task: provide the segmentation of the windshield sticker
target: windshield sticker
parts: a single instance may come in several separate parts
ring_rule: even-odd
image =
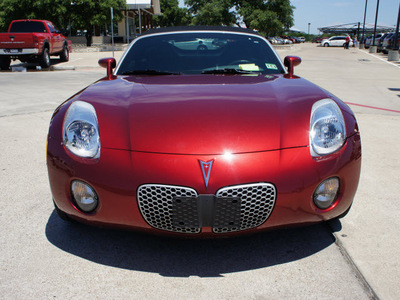
[[[260,71],[259,67],[255,64],[253,63],[249,63],[251,64],[240,64],[239,66],[240,70],[249,71]]]
[[[266,64],[267,69],[276,70],[278,70],[277,66],[274,64],[267,64],[266,62],[265,66]]]

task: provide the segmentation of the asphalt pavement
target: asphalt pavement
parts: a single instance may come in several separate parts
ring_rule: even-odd
[[[400,160],[397,154],[400,137],[400,69],[397,63],[388,64],[380,54],[371,55],[366,50],[318,47],[314,44],[301,44],[287,50],[278,50],[280,56],[297,55],[304,59],[294,72],[327,89],[349,104],[356,114],[360,127],[363,150],[362,172],[358,191],[351,211],[343,220],[325,224],[268,232],[252,236],[230,239],[202,240],[161,238],[132,232],[97,228],[64,222],[57,217],[52,206],[45,161],[46,134],[52,111],[62,102],[87,85],[105,75],[105,70],[97,65],[97,59],[113,55],[106,52],[72,53],[68,63],[53,61],[56,71],[30,69],[26,72],[0,72],[0,182],[1,198],[0,223],[2,243],[0,250],[0,294],[2,299],[111,299],[189,299],[383,299],[399,299],[398,278],[400,274],[399,257],[400,202],[398,201]],[[118,61],[123,52],[114,52]]]

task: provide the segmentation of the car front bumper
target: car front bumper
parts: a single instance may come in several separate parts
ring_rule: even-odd
[[[311,158],[309,147],[304,147],[253,153],[214,155],[179,155],[137,152],[102,148],[100,159],[91,162],[74,158],[58,140],[48,137],[47,162],[50,184],[55,205],[71,218],[96,225],[106,225],[164,234],[207,236],[231,235],[288,226],[315,223],[335,218],[347,211],[351,205],[358,185],[361,165],[361,146],[360,137],[358,133],[348,138],[344,146],[336,153],[318,160]],[[74,179],[88,183],[97,192],[99,204],[95,211],[89,214],[81,212],[74,203],[71,193],[71,184]],[[340,188],[338,196],[332,206],[324,210],[318,209],[313,202],[314,191],[323,180],[336,176],[340,181]],[[252,193],[253,187],[268,186],[274,200],[264,205],[264,194],[255,200],[251,197],[243,200],[243,194]],[[213,161],[206,187],[204,174],[201,168],[200,161],[206,162]],[[229,201],[222,203],[227,207],[217,208],[220,191],[230,190]],[[180,226],[180,217],[200,215],[198,220],[189,221],[191,230],[185,225]],[[232,224],[215,224],[226,217],[216,217],[218,210],[224,214],[231,214]],[[145,186],[148,194],[155,193],[153,203],[143,201],[141,192]],[[185,195],[169,195],[181,187],[196,193]],[[172,202],[176,199],[185,201],[186,208]],[[257,222],[246,222],[256,214]],[[261,218],[257,217],[265,210],[270,210]]]

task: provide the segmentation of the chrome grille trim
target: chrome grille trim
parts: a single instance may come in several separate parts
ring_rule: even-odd
[[[145,184],[138,187],[137,197],[139,208],[143,217],[148,224],[155,228],[174,232],[187,233],[199,233],[201,228],[180,228],[173,225],[172,218],[173,205],[172,201],[174,197],[187,197],[189,198],[198,196],[197,192],[191,188],[178,186],[154,184]]]
[[[219,189],[214,196],[219,199],[214,202],[214,213],[213,232],[219,234],[240,231],[254,228],[261,225],[267,220],[271,213],[275,204],[276,196],[276,190],[274,185],[269,183],[253,183],[226,187]],[[200,233],[201,229],[199,226],[189,225],[191,227],[174,226],[178,223],[173,223],[174,206],[173,202],[174,198],[195,198],[199,197],[197,191],[192,188],[179,186],[156,184],[145,184],[138,187],[137,200],[140,211],[145,221],[151,226],[157,229],[175,232],[193,234]],[[232,199],[240,199],[240,222],[235,221],[233,226],[221,224],[229,224],[235,211],[234,207],[232,207]],[[185,211],[182,216],[187,216]],[[193,204],[190,210],[193,210]]]
[[[275,203],[276,195],[275,186],[268,183],[254,183],[221,188],[216,192],[216,197],[223,198],[228,198],[237,197],[241,199],[241,208],[240,227],[229,228],[227,227],[213,228],[213,233],[226,233],[249,229],[259,226],[266,221],[271,213]]]

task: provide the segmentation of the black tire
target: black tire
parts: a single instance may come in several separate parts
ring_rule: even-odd
[[[69,53],[68,46],[66,45],[64,45],[62,52],[60,54],[60,60],[61,62],[65,62],[69,61]]]
[[[11,60],[10,58],[6,56],[7,57],[0,57],[0,69],[3,70],[9,70],[10,68]]]
[[[324,46],[325,47],[329,47],[329,43],[324,43],[323,47]]]
[[[49,68],[51,64],[49,52],[49,49],[45,47],[43,50],[41,55],[39,59],[39,63],[42,68]]]

